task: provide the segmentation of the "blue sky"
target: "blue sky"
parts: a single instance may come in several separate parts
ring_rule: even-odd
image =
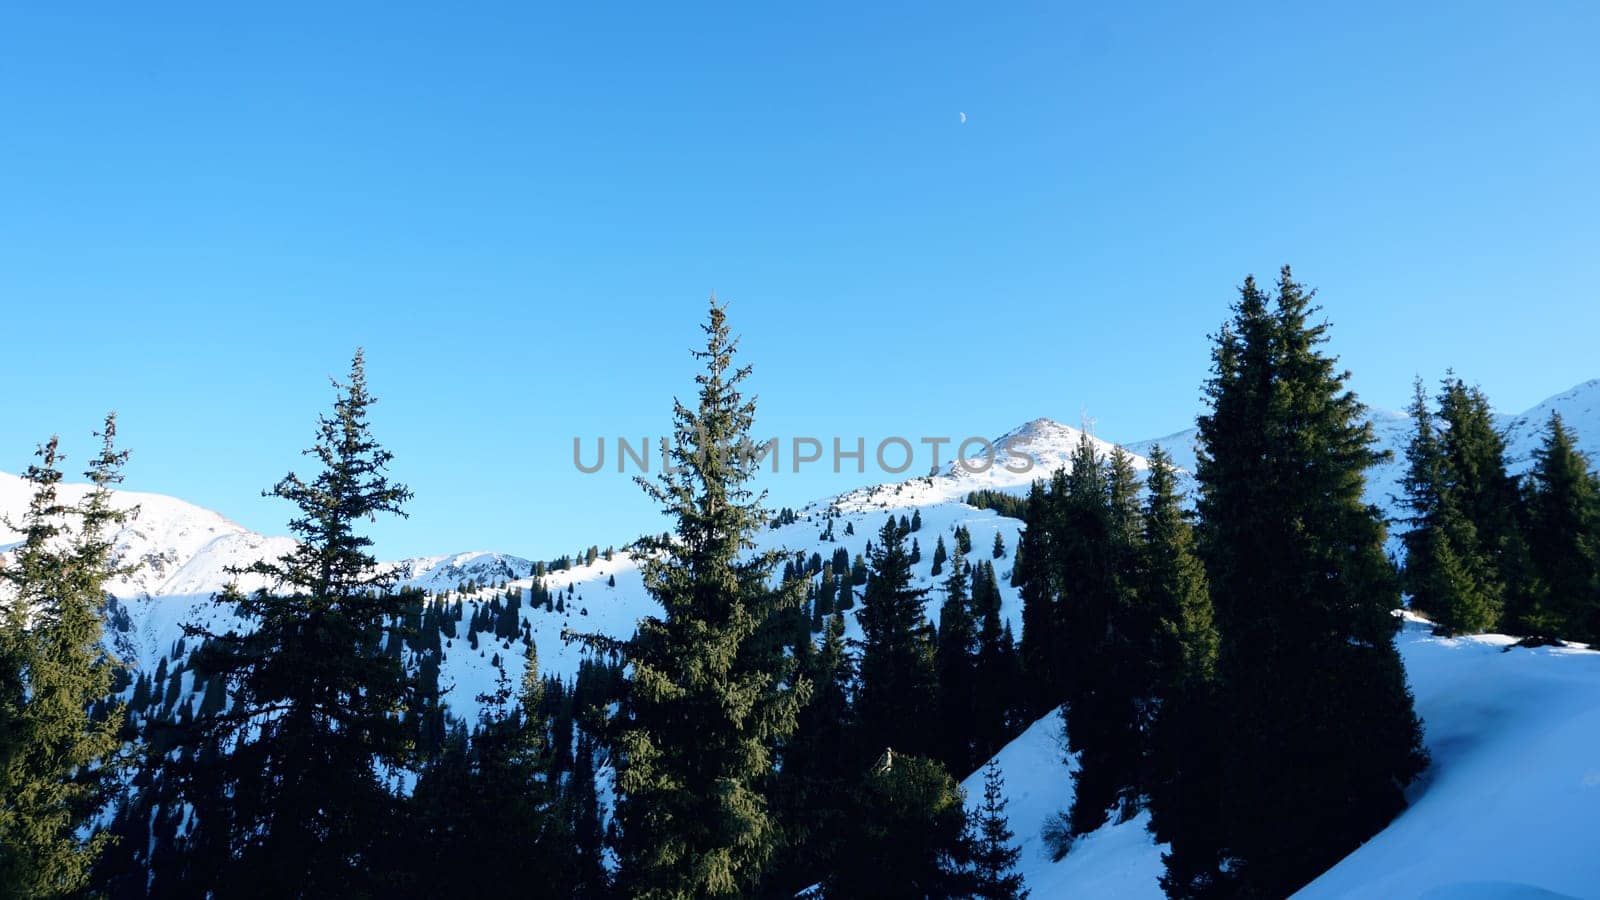
[[[81,462],[100,413],[116,407],[133,451],[129,487],[180,495],[263,531],[281,532],[289,510],[256,494],[294,464],[355,345],[367,347],[378,431],[416,495],[411,520],[375,526],[384,556],[487,548],[545,557],[663,527],[626,479],[573,471],[572,437],[661,434],[674,393],[687,395],[706,294],[727,298],[760,398],[759,432],[786,435],[994,435],[1040,414],[1075,423],[1086,408],[1109,440],[1139,440],[1187,427],[1197,408],[1208,343],[1243,275],[1289,263],[1322,293],[1339,351],[1369,403],[1400,407],[1417,372],[1431,379],[1452,365],[1512,411],[1599,374],[1600,6],[1544,3],[1338,4],[1288,11],[1283,4],[604,4],[279,4],[247,13],[228,4],[13,6],[0,10],[0,471],[20,471],[35,441],[59,430]],[[819,472],[768,479],[774,502],[794,504],[868,480]]]

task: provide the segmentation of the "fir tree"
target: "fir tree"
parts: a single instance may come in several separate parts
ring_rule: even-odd
[[[1529,590],[1529,556],[1523,536],[1523,508],[1517,480],[1507,472],[1505,437],[1496,429],[1488,399],[1480,389],[1468,387],[1452,374],[1445,379],[1438,394],[1439,439],[1446,473],[1450,515],[1464,520],[1465,528],[1446,522],[1444,531],[1454,536],[1456,547],[1484,594],[1481,614],[1468,607],[1468,614],[1481,616],[1481,631],[1498,627],[1506,612],[1516,609]]]
[[[977,634],[972,617],[965,560],[958,550],[945,583],[945,598],[940,608],[935,660],[938,683],[938,728],[941,734],[938,752],[947,769],[958,772],[970,772],[974,763],[973,734],[978,705],[979,684],[976,679]]]
[[[1284,268],[1273,300],[1247,278],[1231,320],[1217,337],[1207,394],[1210,408],[1200,419],[1198,480],[1203,549],[1221,636],[1218,671],[1224,745],[1221,825],[1212,835],[1173,834],[1174,852],[1219,841],[1219,866],[1203,879],[1246,895],[1279,896],[1290,894],[1387,824],[1406,805],[1402,789],[1427,765],[1418,723],[1395,644],[1397,579],[1384,552],[1385,529],[1380,514],[1363,500],[1364,471],[1381,458],[1361,405],[1322,346],[1327,340],[1327,324],[1312,324],[1312,298]],[[1168,890],[1186,896],[1194,886],[1176,883]]]
[[[803,673],[814,687],[810,701],[800,712],[794,739],[784,748],[778,781],[781,808],[789,835],[782,862],[771,881],[782,894],[790,895],[814,883],[834,866],[858,803],[855,795],[862,769],[855,712],[851,697],[855,677],[854,664],[844,637],[845,623],[842,614],[835,613],[827,619],[821,643],[809,657]]]
[[[1015,568],[1015,579],[1022,601],[1022,642],[1019,653],[1026,693],[1021,699],[1029,719],[1045,715],[1063,702],[1066,689],[1060,642],[1060,586],[1054,561],[1057,535],[1060,531],[1058,504],[1053,499],[1066,494],[1066,476],[1062,469],[1053,474],[1048,490],[1040,481],[1030,487],[1024,513],[1025,529],[1022,536]]]
[[[1060,497],[1062,521],[1056,559],[1063,585],[1060,613],[1065,664],[1068,744],[1080,761],[1073,775],[1074,797],[1070,817],[1073,833],[1082,835],[1103,825],[1113,803],[1130,802],[1136,797],[1140,748],[1138,706],[1144,690],[1139,675],[1141,645],[1134,578],[1139,522],[1136,482],[1130,459],[1119,447],[1108,462],[1100,458],[1090,437],[1084,434],[1074,455],[1064,497]]]
[[[1487,560],[1482,557],[1476,531],[1458,505],[1461,494],[1445,444],[1435,426],[1419,379],[1410,412],[1415,426],[1406,450],[1407,470],[1401,484],[1406,494],[1401,502],[1410,512],[1402,539],[1407,552],[1402,578],[1415,607],[1433,617],[1441,634],[1455,634],[1489,631],[1499,619],[1500,593]]]
[[[570,820],[559,804],[549,774],[549,758],[546,737],[550,722],[534,645],[525,647],[523,676],[515,692],[509,677],[502,669],[493,692],[477,697],[481,710],[479,725],[463,747],[459,741],[424,771],[410,800],[411,841],[390,867],[404,874],[398,885],[413,896],[491,895],[514,883],[536,897],[571,897],[580,877]]]
[[[897,752],[922,755],[934,750],[935,737],[929,725],[936,713],[937,678],[932,628],[922,611],[926,589],[913,588],[909,559],[898,525],[891,516],[879,532],[879,544],[872,549],[871,570],[858,620],[864,634],[861,642],[859,714],[867,750],[873,756],[891,747]]]
[[[971,897],[975,880],[971,873],[973,849],[960,788],[936,761],[889,750],[880,756],[859,787],[860,809],[850,824],[840,857],[823,882],[826,896],[844,898],[882,898],[886,900],[948,900]]]
[[[768,585],[784,558],[782,553],[745,554],[765,521],[761,497],[750,490],[757,462],[744,452],[755,404],[740,393],[750,369],[736,366],[724,307],[711,302],[705,349],[694,354],[706,367],[696,378],[699,400],[694,408],[675,403],[671,470],[641,484],[675,524],[675,536],[641,540],[643,582],[664,612],[641,620],[634,638],[620,644],[591,636],[588,641],[616,649],[631,668],[630,691],[612,730],[616,736],[620,877],[630,896],[655,898],[732,897],[749,893],[761,880],[782,838],[763,792],[777,745],[789,737],[810,690],[808,682],[793,682],[781,642],[772,636],[786,613],[804,602],[804,581],[792,581],[775,590]]]
[[[311,455],[320,467],[308,480],[291,472],[265,494],[292,502],[298,512],[288,525],[300,542],[279,560],[258,562],[245,571],[264,578],[270,586],[247,594],[231,587],[217,598],[255,626],[252,631],[216,633],[197,625],[185,626],[185,634],[207,639],[193,658],[206,677],[227,679],[234,705],[195,722],[193,765],[177,767],[183,794],[198,810],[189,843],[209,868],[202,876],[221,893],[304,895],[362,893],[376,889],[380,838],[395,828],[400,803],[385,777],[409,763],[409,733],[399,716],[409,683],[399,659],[384,651],[381,632],[397,609],[390,575],[381,574],[357,523],[383,513],[400,515],[411,491],[386,476],[392,456],[372,438],[367,415],[375,400],[367,391],[363,354],[357,350],[347,383],[336,382],[333,414],[321,416]]]
[[[101,644],[106,582],[120,572],[114,559],[114,530],[129,514],[112,506],[111,488],[119,482],[127,453],[115,448],[116,421],[110,414],[101,433],[102,447],[86,474],[94,488],[75,508],[61,504],[56,490],[61,478],[57,441],[53,438],[39,449],[40,463],[30,466],[23,478],[34,490],[19,529],[24,538],[0,576],[10,589],[0,597],[0,896],[72,897],[84,893],[97,859],[106,847],[110,836],[93,828],[94,820],[107,803],[117,764],[122,708],[104,704],[116,666]]]
[[[995,535],[992,551],[992,557],[995,559],[1003,558],[1006,554],[1006,549],[1002,533],[997,531]]]
[[[1573,435],[1556,412],[1551,414],[1541,446],[1535,452],[1528,492],[1528,541],[1536,580],[1524,619],[1530,633],[1541,638],[1600,642],[1600,479],[1590,470],[1587,459],[1576,448]]]
[[[1207,881],[1220,849],[1205,839],[1218,829],[1220,758],[1216,727],[1210,727],[1217,714],[1214,695],[1218,640],[1204,568],[1198,557],[1193,531],[1182,510],[1176,471],[1167,452],[1158,445],[1150,451],[1142,543],[1141,602],[1154,621],[1146,657],[1150,667],[1150,697],[1144,708],[1147,719],[1144,769],[1141,777],[1151,813],[1151,829],[1159,842],[1173,842],[1173,835],[1184,835],[1164,856],[1167,872],[1162,883],[1203,895],[1211,887]]]
[[[1001,594],[992,563],[986,561],[975,570],[971,588],[973,615],[978,624],[975,680],[977,693],[971,726],[976,759],[987,758],[997,752],[1015,736],[1016,727],[1023,719],[1019,707],[1022,695],[1019,663],[1008,623],[1001,616]]]
[[[1029,895],[1021,875],[1015,871],[1021,850],[1013,844],[1014,836],[1007,819],[1003,777],[997,762],[991,760],[984,768],[984,793],[982,802],[978,809],[977,832],[974,860],[975,882],[973,896],[982,900],[1025,900]]]
[[[936,577],[942,573],[943,566],[948,560],[948,553],[941,534],[937,539],[935,548],[932,559],[931,575]]]

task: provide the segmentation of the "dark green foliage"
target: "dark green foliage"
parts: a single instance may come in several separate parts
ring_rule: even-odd
[[[1002,516],[1024,520],[1026,511],[1026,498],[1005,492],[988,489],[969,492],[965,501],[968,505],[982,509],[990,509]]]
[[[629,692],[611,729],[617,762],[620,880],[629,896],[662,898],[733,897],[749,893],[762,880],[782,837],[764,793],[776,745],[789,737],[809,693],[809,683],[790,680],[791,665],[776,634],[787,612],[803,603],[805,583],[796,579],[775,590],[768,583],[785,558],[779,553],[743,555],[765,520],[759,497],[751,493],[754,459],[738,451],[747,439],[755,408],[739,391],[750,370],[736,367],[723,307],[711,303],[705,349],[694,355],[705,363],[694,409],[675,403],[674,470],[641,484],[674,523],[675,539],[645,538],[640,543],[644,584],[663,609],[662,616],[641,619],[634,639],[620,643],[592,636],[589,643],[618,649],[631,668]]]
[[[851,695],[855,678],[854,665],[844,638],[845,624],[841,613],[828,617],[821,642],[806,658],[802,675],[813,685],[810,701],[800,712],[795,736],[782,753],[782,768],[778,777],[779,808],[788,833],[781,861],[769,882],[786,896],[813,884],[834,867],[858,803],[856,788],[864,768]]]
[[[357,523],[381,513],[398,514],[411,493],[384,474],[392,456],[371,437],[367,416],[374,399],[367,393],[362,353],[356,352],[347,384],[338,384],[333,414],[320,418],[316,442],[309,452],[320,468],[309,481],[290,473],[266,494],[292,502],[298,512],[289,525],[301,543],[277,561],[256,563],[248,571],[281,588],[244,594],[231,588],[218,598],[256,626],[253,631],[217,633],[187,625],[186,634],[207,639],[193,659],[206,678],[225,679],[235,700],[232,709],[199,719],[189,740],[192,763],[176,767],[184,798],[196,806],[196,828],[187,843],[208,868],[203,877],[223,894],[358,895],[378,890],[380,839],[397,826],[399,802],[386,777],[410,761],[409,734],[398,715],[408,687],[401,661],[383,650],[383,627],[397,609]]]
[[[1060,705],[1065,697],[1065,677],[1059,642],[1061,629],[1059,602],[1061,587],[1055,556],[1059,536],[1063,531],[1057,504],[1052,498],[1066,496],[1066,475],[1059,470],[1052,476],[1048,490],[1041,482],[1034,482],[1028,494],[1025,518],[1027,526],[1022,536],[1014,571],[1014,579],[1022,599],[1022,644],[1020,649],[1021,665],[1024,676],[1024,696],[1020,698],[1028,718],[1038,718]]]
[[[0,575],[9,590],[0,597],[0,897],[67,897],[85,893],[92,870],[110,838],[105,832],[84,835],[106,802],[117,770],[123,710],[104,702],[112,683],[115,664],[101,645],[105,583],[118,572],[114,557],[114,530],[129,514],[112,506],[110,490],[119,481],[127,453],[115,449],[115,415],[106,417],[101,448],[86,474],[94,487],[80,504],[68,507],[59,500],[60,458],[55,437],[38,450],[39,461],[23,474],[33,493],[21,522],[14,525],[24,536]]]
[[[944,585],[945,599],[941,605],[935,656],[937,680],[937,728],[940,736],[936,752],[947,769],[954,772],[970,772],[975,764],[973,728],[979,706],[979,688],[977,666],[978,639],[973,617],[964,557],[958,551]]]
[[[970,532],[965,525],[957,525],[954,530],[954,534],[957,548],[959,552],[965,555],[970,555],[972,552],[972,541]]]
[[[1507,473],[1505,438],[1495,429],[1489,402],[1482,390],[1468,387],[1453,375],[1445,378],[1437,396],[1440,441],[1450,514],[1464,520],[1466,527],[1445,523],[1444,532],[1454,535],[1453,543],[1474,580],[1480,583],[1483,594],[1481,603],[1465,603],[1463,619],[1481,617],[1481,622],[1464,622],[1465,627],[1483,623],[1483,630],[1501,626],[1501,620],[1521,606],[1531,588],[1528,549],[1522,533],[1523,507],[1517,480]]]
[[[931,575],[935,577],[942,574],[943,566],[948,560],[948,552],[945,546],[942,535],[940,535],[937,540],[935,550],[932,559]]]
[[[934,760],[886,750],[859,785],[860,810],[848,826],[842,852],[823,882],[827,897],[920,900],[928,898],[963,898],[972,896],[974,879],[970,870],[973,849],[960,789],[947,772]]]
[[[523,679],[515,695],[503,671],[495,692],[478,698],[482,708],[481,721],[469,740],[459,727],[445,742],[443,751],[425,767],[408,804],[408,839],[390,865],[394,883],[410,896],[490,896],[516,884],[527,895],[552,898],[573,896],[579,879],[571,820],[548,776],[550,763],[547,735],[550,724],[535,649],[526,650]]]
[[[1541,637],[1592,642],[1600,641],[1600,480],[1590,468],[1588,461],[1575,447],[1573,435],[1555,412],[1551,415],[1542,445],[1536,450],[1528,490],[1528,542],[1535,579],[1523,619],[1530,634]]]
[[[1006,549],[1002,534],[997,531],[995,537],[992,549],[992,558],[997,559],[1003,558],[1006,554]]]
[[[878,544],[871,549],[871,571],[858,620],[863,632],[861,647],[859,712],[865,748],[874,755],[892,747],[899,753],[922,755],[935,751],[936,729],[929,727],[936,714],[937,675],[935,669],[933,628],[922,611],[926,589],[913,588],[908,554],[897,523],[891,516],[880,530]]]
[[[1226,875],[1202,861],[1191,863],[1195,881],[1167,885],[1175,897],[1205,893],[1211,881],[1248,896],[1285,896],[1298,888],[1387,824],[1406,805],[1402,790],[1427,764],[1411,697],[1393,638],[1399,626],[1397,578],[1384,552],[1385,528],[1377,510],[1363,501],[1364,471],[1380,458],[1362,407],[1321,345],[1327,341],[1327,325],[1312,323],[1311,297],[1284,268],[1273,299],[1247,278],[1233,315],[1216,338],[1206,414],[1201,417],[1199,466],[1201,541],[1221,636],[1218,667],[1221,738],[1226,748],[1220,773],[1179,773],[1179,789],[1221,798],[1220,823],[1206,834],[1182,829],[1172,835],[1175,855],[1215,845]],[[1188,775],[1218,782],[1185,785]]]
[[[1030,721],[1020,708],[1022,698],[1021,669],[1009,622],[1002,619],[1000,590],[992,563],[985,561],[974,569],[971,590],[971,605],[977,625],[977,654],[974,664],[977,695],[970,725],[975,759],[985,759],[997,752]]]
[[[1139,706],[1148,693],[1143,674],[1147,624],[1137,607],[1137,572],[1140,520],[1136,481],[1130,458],[1119,447],[1108,462],[1099,457],[1089,436],[1084,434],[1075,453],[1064,496],[1053,498],[1059,506],[1060,542],[1053,554],[1063,588],[1059,607],[1069,749],[1079,756],[1070,821],[1074,834],[1085,834],[1105,823],[1109,808],[1120,802],[1130,814],[1137,799],[1141,746]]]
[[[1184,836],[1164,856],[1167,871],[1163,884],[1203,895],[1209,888],[1208,879],[1220,852],[1214,841],[1221,806],[1219,730],[1212,725],[1219,712],[1215,707],[1215,681],[1218,641],[1204,568],[1197,555],[1193,531],[1182,510],[1176,472],[1167,453],[1159,445],[1151,450],[1143,524],[1141,604],[1154,623],[1149,634],[1149,700],[1143,707],[1146,742],[1142,780],[1151,816],[1151,830],[1159,841],[1172,843],[1174,834]]]
[[[1014,870],[1020,857],[1020,849],[1013,844],[1014,836],[1005,813],[1006,801],[1003,795],[1004,781],[998,765],[992,759],[984,768],[984,793],[982,802],[977,811],[976,838],[973,856],[975,882],[973,896],[982,900],[1025,900],[1030,894],[1024,887],[1022,876]]]
[[[1446,438],[1438,433],[1419,379],[1410,411],[1415,426],[1406,450],[1407,471],[1402,483],[1406,495],[1401,501],[1411,513],[1405,520],[1409,528],[1401,537],[1407,552],[1402,577],[1413,606],[1431,616],[1443,635],[1490,631],[1498,622],[1504,594],[1491,558],[1484,554],[1475,528],[1462,507],[1471,487],[1457,470],[1446,450]],[[1468,437],[1450,430],[1449,437],[1462,444]],[[1471,426],[1466,422],[1458,423],[1464,430]]]

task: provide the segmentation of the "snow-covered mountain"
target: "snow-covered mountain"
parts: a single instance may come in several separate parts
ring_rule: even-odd
[[[1445,850],[1477,861],[1463,871],[1558,891],[1574,891],[1573,871],[1600,884],[1600,859],[1569,860],[1600,827],[1600,739],[1600,654],[1550,650],[1499,655],[1502,638],[1443,641],[1411,626],[1401,641],[1435,761],[1402,819],[1307,889],[1307,896],[1420,896],[1421,886],[1442,884],[1434,872]],[[976,557],[986,559],[998,533],[1007,553],[996,560],[1005,615],[1020,634],[1020,598],[1008,578],[1022,523],[964,502],[971,490],[991,489],[1021,495],[1033,481],[1067,464],[1083,432],[1048,419],[1035,419],[996,439],[997,457],[986,469],[949,462],[938,473],[846,492],[799,508],[793,522],[761,531],[757,545],[827,559],[841,546],[854,558],[889,516],[920,516],[921,562],[913,567],[920,586],[935,588],[931,559],[940,535],[951,548],[958,525],[970,530]],[[120,491],[116,503],[140,510],[116,537],[120,553],[141,569],[112,586],[118,600],[108,643],[131,666],[151,671],[164,656],[177,663],[183,622],[227,627],[233,614],[210,599],[228,582],[230,569],[286,553],[293,540],[256,534],[218,514],[167,496]],[[1053,864],[1040,854],[1039,831],[1045,815],[1066,808],[1072,789],[1063,769],[1059,722],[1046,718],[999,753],[1033,896],[1158,897],[1159,852],[1138,819],[1083,837],[1065,861]],[[542,668],[572,678],[584,651],[561,637],[566,630],[628,636],[639,617],[655,610],[633,558],[625,552],[543,575],[543,586],[564,599],[555,609],[527,603],[519,613],[534,637]],[[502,553],[469,552],[389,562],[400,583],[442,593],[470,581],[486,587],[465,598],[469,607],[488,603],[500,589],[533,586],[534,562]],[[491,691],[502,669],[516,683],[523,662],[516,644],[481,632],[471,646],[461,639],[445,648],[439,679],[456,714],[474,717],[477,696]],[[1590,457],[1600,462],[1600,382],[1591,381],[1503,421],[1516,467],[1524,470],[1551,409],[1560,411]],[[1390,510],[1411,421],[1405,414],[1376,410],[1371,414],[1380,442],[1396,456],[1369,476],[1368,499]],[[1489,838],[1471,808],[1479,800],[1509,822],[1523,822],[1539,836],[1538,848],[1473,850]],[[0,512],[16,521],[28,502],[25,482],[0,472]],[[1194,466],[1193,429],[1158,439],[1182,468]],[[1532,808],[1518,805],[1525,794],[1559,816],[1560,828],[1537,826]],[[1155,440],[1124,444],[1141,470]],[[1517,714],[1510,699],[1541,706],[1538,715]],[[17,536],[0,526],[0,551]],[[63,499],[76,500],[86,488],[69,485]],[[937,590],[928,599],[928,613],[938,615]],[[1096,437],[1102,453],[1113,445]]]

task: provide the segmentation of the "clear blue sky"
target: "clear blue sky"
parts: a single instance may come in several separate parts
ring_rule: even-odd
[[[1110,440],[1139,440],[1187,427],[1197,409],[1208,343],[1243,275],[1289,263],[1322,293],[1339,351],[1369,403],[1401,406],[1416,372],[1432,379],[1452,365],[1513,411],[1600,373],[1600,6],[1587,2],[1318,5],[1154,3],[739,4],[271,4],[249,13],[232,4],[8,5],[0,15],[0,470],[20,471],[35,441],[59,430],[82,461],[99,414],[114,406],[134,453],[128,486],[178,495],[277,534],[289,510],[256,494],[294,464],[355,345],[368,349],[378,432],[417,494],[410,521],[376,527],[384,556],[487,548],[545,557],[663,526],[624,478],[577,475],[570,463],[573,436],[660,435],[674,393],[686,395],[707,292],[729,299],[761,399],[760,432],[789,435],[996,434],[1039,414],[1074,423],[1086,407]],[[818,475],[769,479],[775,502],[794,504],[866,480]]]

